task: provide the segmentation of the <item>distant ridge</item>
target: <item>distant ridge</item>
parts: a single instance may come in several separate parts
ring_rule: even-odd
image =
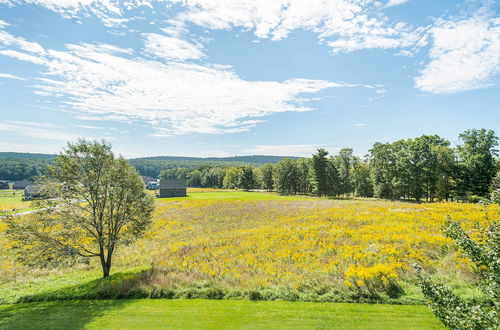
[[[242,156],[220,157],[193,157],[171,156],[157,156],[149,157],[133,158],[129,160],[144,160],[167,161],[196,161],[219,162],[230,162],[253,163],[263,164],[268,163],[276,163],[285,158],[298,159],[301,157],[291,156],[279,156],[257,155],[251,155],[247,156]]]
[[[228,167],[250,165],[257,167],[267,163],[277,163],[285,158],[299,159],[299,157],[267,156],[268,155],[251,155],[249,156],[217,157],[194,157],[164,156],[148,157],[128,159],[129,163],[142,175],[156,177],[164,170],[175,168],[189,168],[193,169],[205,166],[217,166]],[[31,179],[41,174],[47,169],[47,165],[51,163],[55,158],[56,154],[27,153],[7,152],[0,152],[0,179],[13,180]]]
[[[257,155],[250,155],[248,156],[215,157],[197,157],[175,156],[156,156],[148,157],[130,158],[131,161],[141,160],[162,161],[183,161],[208,162],[227,162],[250,163],[260,164],[271,163],[276,163],[285,158],[298,159],[301,157],[291,156],[279,156]],[[56,154],[29,153],[6,152],[0,152],[0,158],[19,159],[37,159],[50,160],[56,157]]]
[[[29,153],[9,152],[0,152],[0,158],[19,159],[40,159],[49,160],[55,158],[56,156],[55,154],[51,154],[33,153]]]

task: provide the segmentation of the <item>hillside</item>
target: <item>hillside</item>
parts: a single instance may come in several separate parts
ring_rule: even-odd
[[[46,160],[50,160],[55,158],[57,156],[54,154],[30,153],[8,152],[0,152],[0,159],[29,159]]]
[[[136,168],[138,172],[142,175],[157,177],[162,170],[177,168],[188,168],[193,169],[202,166],[211,166],[226,167],[248,165],[259,166],[268,163],[276,163],[285,158],[291,158],[296,159],[299,157],[266,156],[265,155],[253,155],[249,156],[217,157],[208,157],[204,158],[198,157],[162,156],[135,158],[129,159],[130,164]],[[0,152],[0,179],[16,181],[14,180],[30,179],[42,173],[46,167],[56,156],[52,154],[28,153],[4,152]]]

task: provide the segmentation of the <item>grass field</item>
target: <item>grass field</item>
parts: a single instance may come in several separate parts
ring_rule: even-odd
[[[425,306],[399,306],[377,305],[287,302],[216,301],[210,300],[137,300],[63,301],[21,304],[0,306],[0,328],[5,329],[147,329],[155,328],[190,329],[316,329],[320,328],[337,329],[443,329],[439,322]]]
[[[170,198],[162,198],[157,200],[160,202],[170,202],[179,201],[202,200],[230,200],[253,201],[258,200],[262,201],[273,200],[314,200],[314,197],[300,196],[284,196],[278,195],[274,193],[258,192],[232,191],[228,192],[219,190],[219,191],[188,192],[188,197]]]
[[[461,222],[468,231],[474,223],[499,214],[499,207],[456,203],[414,203],[373,200],[333,200],[324,198],[281,196],[265,192],[215,191],[189,191],[189,197],[158,199],[152,228],[140,241],[117,251],[111,277],[101,280],[97,259],[70,267],[51,270],[29,268],[13,261],[7,240],[0,234],[0,304],[31,303],[2,306],[2,322],[10,322],[33,312],[32,319],[42,310],[54,316],[54,322],[71,322],[60,313],[74,313],[88,304],[109,306],[104,313],[89,317],[83,315],[85,327],[97,326],[97,320],[113,329],[141,320],[134,312],[143,313],[154,328],[156,322],[146,317],[152,313],[165,322],[174,322],[166,311],[157,311],[165,306],[185,310],[186,315],[178,319],[179,326],[198,324],[189,311],[205,304],[206,326],[217,326],[226,321],[229,327],[237,327],[230,315],[236,312],[243,327],[255,321],[255,315],[262,315],[262,326],[275,327],[286,323],[286,319],[301,316],[295,312],[285,315],[280,315],[282,307],[293,310],[294,306],[311,306],[303,314],[304,327],[345,327],[345,322],[354,322],[348,327],[368,328],[369,318],[378,317],[373,326],[387,327],[393,316],[418,328],[426,328],[410,317],[427,313],[430,327],[437,322],[424,306],[337,305],[332,302],[367,302],[409,304],[423,304],[422,295],[416,285],[411,263],[419,262],[436,277],[450,285],[457,293],[470,298],[482,299],[479,291],[471,285],[475,278],[469,263],[441,233],[440,226],[447,215]],[[278,310],[268,313],[253,311],[247,306],[275,306]],[[128,300],[81,302],[77,299],[129,298]],[[177,301],[152,300],[136,301],[132,298],[179,298]],[[345,308],[365,308],[366,313],[350,314]],[[290,301],[266,305],[247,300]],[[326,305],[344,312],[324,313]],[[230,311],[227,315],[216,306],[223,306]],[[199,301],[194,298],[215,299],[211,302]],[[122,317],[115,319],[109,316],[119,312]],[[309,300],[318,303],[301,305]],[[381,315],[373,312],[381,307]]]
[[[23,190],[0,190],[0,211],[25,210],[31,208],[31,202],[22,200],[23,196]]]

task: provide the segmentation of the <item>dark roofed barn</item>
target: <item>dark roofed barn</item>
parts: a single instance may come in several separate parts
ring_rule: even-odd
[[[25,189],[27,186],[32,185],[33,185],[33,183],[32,181],[22,180],[24,181],[20,181],[14,182],[13,187],[13,189],[18,190]]]
[[[7,181],[1,180],[0,181],[0,189],[10,189],[9,183]]]
[[[37,193],[37,189],[35,185],[29,185],[24,189],[24,193],[23,200],[28,201],[26,200],[30,200],[39,196]]]
[[[186,197],[187,183],[185,179],[160,179],[159,196],[160,198],[171,197]]]

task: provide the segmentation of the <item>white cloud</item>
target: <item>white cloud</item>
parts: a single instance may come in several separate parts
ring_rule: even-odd
[[[109,128],[97,126],[85,125],[74,125],[72,126],[86,129],[97,130],[102,130],[107,129]]]
[[[253,148],[244,150],[245,154],[258,155],[264,155],[287,156],[310,157],[319,148],[324,148],[325,145],[298,144],[297,144],[291,145],[257,145]],[[330,148],[335,150],[338,148]]]
[[[59,14],[65,17],[73,17],[82,12],[91,12],[101,18],[108,18],[109,14],[120,15],[122,12],[119,7],[119,1],[113,0],[10,0],[10,4],[25,3],[42,6]]]
[[[49,123],[21,122],[23,121],[5,121],[0,123],[0,132],[10,132],[15,134],[32,138],[48,140],[74,141],[78,139],[78,136],[74,134],[61,131],[61,128]]]
[[[367,125],[364,123],[357,123],[350,125],[353,127],[359,128],[363,128]]]
[[[79,137],[83,137],[94,140],[94,139],[101,140],[104,136],[106,140],[111,140],[115,138],[113,136],[109,136],[105,133],[102,135],[88,135],[84,136],[65,131],[65,127],[51,123],[45,122],[15,121],[8,120],[0,122],[0,132],[9,132],[8,138],[15,136],[22,136],[34,139],[40,139],[50,141],[77,141]]]
[[[199,59],[204,57],[203,48],[200,44],[194,44],[175,37],[171,37],[154,33],[148,33],[143,35],[146,37],[145,48],[146,52],[160,58],[171,60],[178,60]]]
[[[409,1],[410,0],[389,0],[385,6],[383,7],[389,7],[398,6]]]
[[[10,3],[29,3],[43,6],[60,14],[65,17],[74,17],[91,13],[100,18],[107,26],[123,26],[127,21],[127,11],[139,8],[153,10],[153,2],[157,7],[162,3],[166,8],[176,4],[181,8],[176,18],[165,21],[170,27],[163,30],[174,37],[185,30],[184,22],[190,22],[209,29],[231,29],[236,28],[254,32],[257,37],[278,40],[286,38],[294,30],[307,30],[317,34],[319,41],[328,44],[334,53],[341,52],[349,52],[361,49],[386,48],[403,48],[412,47],[421,40],[423,30],[414,28],[404,23],[391,23],[378,9],[381,3],[377,0],[216,0],[130,0],[126,2],[115,0],[10,0]],[[390,0],[387,6],[401,4],[407,0]],[[182,47],[187,45],[177,45]]]
[[[261,38],[270,38],[274,40],[284,39],[293,31],[298,29],[309,30],[317,34],[319,38],[330,46],[334,52],[348,52],[360,49],[371,48],[396,48],[413,46],[420,41],[423,30],[413,28],[404,23],[390,24],[385,16],[379,15],[369,15],[377,5],[378,1],[362,0],[278,0],[274,1],[262,0],[193,0],[186,2],[178,0],[188,9],[178,15],[178,19],[213,29],[230,29],[236,27],[254,31],[255,35]]]
[[[147,122],[157,128],[151,135],[161,136],[190,133],[226,133],[247,130],[262,121],[262,117],[278,112],[311,110],[304,94],[314,94],[325,89],[353,85],[341,84],[323,80],[293,79],[280,82],[274,81],[246,81],[237,76],[228,65],[202,65],[175,61],[204,57],[201,46],[189,43],[178,38],[149,34],[143,53],[153,53],[165,59],[163,63],[138,57],[130,58],[134,51],[106,44],[68,44],[65,51],[44,49],[40,46],[34,48],[37,54],[25,50],[22,43],[12,41],[21,39],[5,33],[5,40],[17,46],[17,50],[0,50],[0,54],[45,67],[44,78],[35,78],[35,93],[41,96],[60,98],[63,105],[89,119]]]
[[[47,144],[47,143],[40,144],[26,143],[22,143],[10,141],[6,139],[0,139],[0,151],[5,152],[19,152],[40,153],[53,154],[59,151],[64,147],[64,143]]]
[[[10,79],[21,80],[25,81],[27,79],[23,78],[10,74],[4,73],[0,73],[0,78],[6,78]]]
[[[24,38],[20,37],[15,37],[8,33],[2,30],[0,30],[0,44],[3,44],[5,46],[13,46],[17,47],[21,50],[37,54],[44,54],[44,49],[39,44],[32,42],[27,42]],[[0,29],[1,29],[9,25],[1,20],[0,25]]]
[[[430,53],[430,61],[421,72],[420,76],[415,79],[416,87],[427,92],[438,93],[453,93],[482,88],[496,82],[497,76],[500,72],[500,18],[492,18],[481,16],[455,21],[438,20],[431,31],[434,40]]]
[[[40,64],[44,64],[44,61],[38,57],[28,54],[13,50],[0,50],[0,55],[2,55],[14,58],[23,61],[31,62],[32,63],[42,65]]]

